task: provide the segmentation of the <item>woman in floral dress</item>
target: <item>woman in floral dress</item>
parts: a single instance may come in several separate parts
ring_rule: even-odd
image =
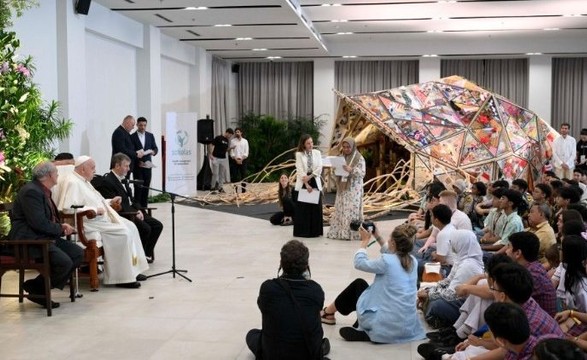
[[[358,220],[363,221],[363,180],[366,171],[364,158],[357,150],[354,139],[347,137],[342,142],[342,157],[343,155],[347,163],[342,167],[350,174],[347,176],[337,176],[337,193],[335,203],[335,211],[330,220],[330,228],[327,234],[327,238],[349,240],[360,240],[359,233],[351,230],[350,225],[351,221]]]

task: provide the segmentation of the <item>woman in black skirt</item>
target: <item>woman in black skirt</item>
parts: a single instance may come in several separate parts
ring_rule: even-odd
[[[313,149],[313,140],[310,135],[305,134],[301,136],[295,156],[296,160],[296,181],[293,194],[294,204],[295,204],[294,227],[293,233],[294,237],[318,237],[323,235],[322,195],[321,197],[322,184],[320,178],[322,170],[322,164],[321,153],[317,150]],[[319,192],[318,203],[300,201],[300,192],[309,192],[307,193]]]

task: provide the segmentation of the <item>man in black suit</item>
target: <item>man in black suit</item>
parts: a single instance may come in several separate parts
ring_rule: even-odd
[[[130,170],[132,171],[138,160],[143,157],[143,150],[135,150],[130,133],[133,129],[135,125],[135,120],[133,116],[127,115],[124,119],[121,125],[116,128],[112,135],[111,141],[112,149],[112,155],[118,153],[122,153],[126,155],[130,158]],[[127,180],[130,176],[130,171],[126,176]]]
[[[130,159],[125,154],[117,153],[112,157],[111,164],[111,171],[101,178],[97,177],[92,180],[92,184],[101,194],[105,198],[113,198],[119,195],[122,199],[120,213],[125,213],[132,216],[131,220],[134,222],[138,229],[145,254],[149,263],[153,263],[154,249],[163,228],[162,223],[156,219],[148,215],[135,200],[132,195],[132,191],[126,176],[129,171]]]
[[[83,259],[83,249],[72,242],[62,239],[61,236],[70,235],[74,232],[74,228],[68,224],[61,224],[57,208],[51,198],[51,188],[57,184],[58,172],[54,164],[46,161],[37,165],[33,170],[33,180],[21,188],[15,200],[12,212],[12,227],[9,234],[9,239],[53,239],[56,243],[49,245],[49,253],[51,269],[51,287],[62,289],[66,284],[73,270],[79,266]],[[25,281],[23,287],[30,295],[45,295],[44,277],[39,275],[34,279]],[[46,307],[46,299],[30,296],[29,300]],[[59,308],[59,303],[52,301],[52,308]],[[41,257],[40,249],[36,255],[33,250],[31,255]]]
[[[134,166],[133,173],[133,178],[137,180],[142,180],[145,188],[135,189],[135,200],[145,209],[148,205],[148,194],[151,181],[153,165],[151,161],[153,156],[157,155],[158,149],[154,135],[150,132],[146,131],[147,123],[147,119],[143,117],[139,117],[137,120],[137,131],[130,135],[136,152],[137,151],[143,150],[143,155]]]

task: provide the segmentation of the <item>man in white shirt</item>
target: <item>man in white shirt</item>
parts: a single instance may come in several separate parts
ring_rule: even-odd
[[[249,152],[249,145],[247,140],[242,135],[242,128],[235,128],[234,135],[230,142],[230,158],[231,178],[233,182],[237,183],[243,180],[246,176],[247,167]],[[242,182],[241,187],[243,194],[246,190],[246,184]]]
[[[568,123],[562,123],[560,129],[560,135],[553,143],[552,163],[554,167],[556,175],[561,179],[565,178],[572,179],[573,175],[573,170],[575,165],[576,155],[576,141],[573,137],[568,135],[570,126]]]
[[[466,214],[461,211],[457,209],[457,196],[456,192],[449,190],[444,190],[439,194],[440,200],[439,199],[440,204],[444,204],[450,208],[452,212],[452,216],[450,222],[454,227],[455,229],[459,229],[472,230],[472,226],[470,218]],[[425,244],[420,250],[419,252],[424,253],[425,251],[436,243],[436,238],[439,232],[438,228],[434,226],[431,234]]]

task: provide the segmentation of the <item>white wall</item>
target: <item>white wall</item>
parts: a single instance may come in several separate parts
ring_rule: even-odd
[[[189,96],[190,80],[190,66],[172,59],[162,57],[161,64],[161,102],[163,121],[167,112],[185,113],[190,112],[190,100]],[[165,127],[164,125],[161,132],[165,133]]]
[[[82,135],[89,143],[88,154],[95,158],[98,173],[106,173],[109,169],[111,150],[111,136],[115,128],[119,126],[126,115],[136,116],[137,110],[136,48],[89,32],[86,35],[86,59],[87,109],[86,130]]]
[[[15,31],[21,42],[21,47],[18,53],[24,57],[29,55],[33,57],[34,63],[36,67],[36,71],[34,75],[34,82],[39,85],[44,100],[48,101],[53,100],[57,100],[58,96],[57,63],[56,0],[42,0],[39,7],[33,8],[27,11],[25,16],[18,18],[13,21],[14,25],[10,30]],[[40,24],[42,24],[42,30],[38,29]]]

